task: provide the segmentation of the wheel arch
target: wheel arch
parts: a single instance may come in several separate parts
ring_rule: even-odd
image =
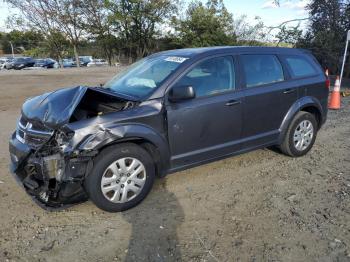
[[[292,121],[298,112],[303,111],[308,112],[314,115],[318,124],[318,128],[320,128],[323,122],[324,114],[322,107],[320,103],[316,98],[312,97],[303,97],[297,101],[291,106],[289,110],[285,116],[279,129],[280,131],[279,140],[278,138],[278,143],[281,144],[289,126]]]
[[[169,167],[170,159],[170,153],[167,141],[163,136],[150,127],[140,124],[131,124],[129,125],[122,125],[111,128],[104,128],[104,130],[94,134],[89,137],[79,145],[79,150],[95,150],[99,152],[108,147],[111,147],[119,145],[123,143],[133,143],[140,146],[150,153],[155,162],[157,174],[159,176],[164,176]]]
[[[99,152],[105,149],[110,147],[114,147],[123,144],[129,143],[135,144],[141,147],[147,151],[151,156],[154,161],[155,166],[156,170],[156,175],[160,177],[164,176],[167,169],[167,161],[163,159],[161,153],[159,149],[153,142],[141,137],[125,137],[127,138],[119,139],[103,146],[99,149]]]
[[[322,115],[320,110],[317,106],[313,105],[308,105],[303,107],[299,110],[301,111],[308,112],[314,115],[316,119],[318,127],[316,128],[320,129],[322,121]]]

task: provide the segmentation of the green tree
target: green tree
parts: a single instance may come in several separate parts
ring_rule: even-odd
[[[130,60],[135,60],[149,54],[154,48],[156,46],[157,38],[161,35],[162,25],[166,24],[168,19],[172,17],[177,11],[177,0],[108,0],[107,6],[112,13],[109,18],[113,22],[117,35],[123,43],[123,48]]]
[[[292,27],[288,27],[285,25],[283,25],[280,29],[280,30],[275,37],[278,39],[276,46],[278,47],[281,43],[284,43],[292,45],[294,48],[302,35],[302,31],[300,28],[300,23],[299,25]]]
[[[111,66],[115,50],[118,49],[117,38],[113,34],[113,24],[110,18],[111,16],[111,11],[107,8],[107,4],[106,0],[85,0],[82,4],[81,8],[84,19],[83,25],[85,29],[89,34],[89,39],[90,38],[96,42],[97,46],[100,46],[104,56],[108,61]]]
[[[206,5],[199,1],[191,2],[188,8],[184,19],[174,19],[174,24],[177,36],[181,46],[188,47],[202,47],[207,46],[230,45],[235,44],[236,40],[236,36],[234,32],[232,14],[228,12],[222,0],[208,0]]]
[[[350,6],[349,1],[331,0],[312,0],[308,7],[310,22],[307,31],[297,44],[298,47],[311,49],[321,63],[326,67],[330,68],[333,73],[339,72],[341,58],[345,45],[346,33],[349,28],[349,8]]]
[[[15,53],[20,53],[24,51],[32,49],[37,47],[44,41],[44,37],[41,33],[37,31],[31,30],[25,31],[13,30],[8,33],[3,33],[1,38],[0,39],[1,46],[2,46],[5,52],[6,53],[10,53],[12,52],[10,42],[13,44]]]

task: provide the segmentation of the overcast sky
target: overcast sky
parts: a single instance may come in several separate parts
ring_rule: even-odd
[[[277,25],[284,21],[298,18],[302,18],[307,17],[307,12],[305,11],[305,7],[310,0],[281,0],[282,3],[280,7],[278,7],[270,0],[248,0],[244,1],[240,0],[224,0],[224,2],[229,11],[233,13],[235,17],[242,15],[247,15],[250,21],[254,21],[254,17],[257,16],[261,17],[264,22],[266,26],[272,26]],[[10,10],[7,5],[0,0],[0,30],[5,30],[5,23],[7,16],[11,13],[15,13],[15,10]]]

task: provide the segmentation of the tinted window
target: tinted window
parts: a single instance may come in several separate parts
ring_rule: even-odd
[[[284,80],[284,76],[282,67],[279,61],[276,56],[272,55],[241,55],[242,59],[246,82],[247,87],[253,87],[282,81]]]
[[[197,65],[178,82],[177,85],[185,85],[192,86],[195,90],[197,97],[205,96],[224,92],[235,88],[235,83],[234,66],[233,59],[230,55],[225,57],[219,57],[208,59],[202,62]]]
[[[317,74],[317,72],[315,68],[312,65],[306,58],[297,56],[292,56],[294,57],[286,57],[286,60],[288,64],[289,65],[293,75],[293,77],[300,77],[311,76]]]

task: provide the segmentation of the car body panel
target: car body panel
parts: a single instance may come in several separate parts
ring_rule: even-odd
[[[169,142],[172,155],[171,162],[173,168],[193,162],[198,162],[219,154],[226,154],[227,152],[239,150],[242,145],[234,143],[241,138],[242,122],[242,115],[243,111],[242,107],[243,91],[239,92],[231,92],[209,97],[200,98],[176,104],[169,104],[166,109],[167,113],[167,118]],[[234,100],[240,103],[236,105],[232,106],[225,105]]]

